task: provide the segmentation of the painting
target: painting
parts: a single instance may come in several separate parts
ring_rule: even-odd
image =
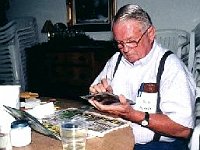
[[[67,0],[67,8],[68,20],[67,24],[72,27],[86,32],[90,32],[107,31],[111,31],[111,23],[112,19],[116,12],[116,0]]]

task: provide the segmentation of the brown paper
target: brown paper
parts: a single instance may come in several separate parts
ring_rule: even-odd
[[[86,150],[133,150],[134,146],[134,137],[132,132],[132,128],[130,127],[124,127],[126,128],[121,128],[117,130],[111,132],[107,134],[103,137],[95,137],[91,139],[87,139],[86,146]]]

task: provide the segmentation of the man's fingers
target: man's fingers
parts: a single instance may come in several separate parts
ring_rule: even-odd
[[[89,89],[91,93],[97,93],[106,92],[106,89],[102,83],[99,83],[99,84],[91,86]]]
[[[108,79],[104,78],[103,78],[100,83],[96,84],[97,85],[90,86],[89,91],[91,92],[89,93],[96,94],[94,93],[108,92],[112,93],[113,91],[112,87],[110,85],[110,81]]]
[[[126,96],[120,95],[119,94],[119,99],[121,104],[126,104],[127,102],[126,98],[124,97]]]
[[[92,86],[89,87],[89,91],[92,95],[93,94],[97,93],[96,89]]]
[[[99,102],[94,100],[93,102],[95,106],[97,106],[98,109],[102,111],[108,111],[106,112],[111,111],[123,111],[123,107],[122,109],[121,105],[104,105]]]
[[[101,82],[102,84],[105,88],[106,89],[109,85],[108,81],[106,80],[108,79],[102,79]]]
[[[113,93],[113,90],[110,84],[110,80],[108,79],[102,79],[101,82],[106,90],[105,92],[108,91],[106,92]]]
[[[88,100],[88,102],[96,108],[97,108],[97,107],[94,102],[94,100]]]
[[[109,85],[106,89],[107,92],[112,93],[113,93],[113,90],[111,86]]]

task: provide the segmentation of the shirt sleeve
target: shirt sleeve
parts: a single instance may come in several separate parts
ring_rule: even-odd
[[[165,67],[161,80],[161,92],[161,98],[160,107],[163,113],[165,114],[171,119],[175,122],[180,124],[186,127],[193,128],[194,126],[194,118],[195,98],[195,90],[196,86],[191,74],[190,73],[185,66],[176,59],[171,59],[171,58],[176,56],[171,56],[166,60]]]

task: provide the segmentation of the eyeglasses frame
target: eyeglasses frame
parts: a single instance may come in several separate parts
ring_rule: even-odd
[[[135,46],[127,46],[130,47],[134,47],[132,48],[137,47],[138,47],[139,44],[143,37],[147,32],[148,30],[151,26],[151,24],[145,31],[144,33],[143,31],[143,33],[139,39],[138,40],[138,41],[133,40],[131,41],[126,42],[122,41],[118,42],[117,40],[116,42],[119,48],[120,46],[118,45],[121,45],[121,48],[118,49],[120,49],[124,48],[124,47],[128,45],[126,44],[133,44],[134,42]]]

